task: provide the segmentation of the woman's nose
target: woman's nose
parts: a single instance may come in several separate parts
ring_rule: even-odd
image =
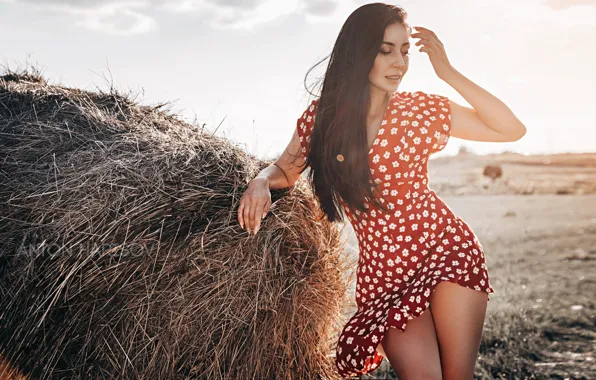
[[[395,67],[401,68],[405,67],[405,61],[403,57],[401,56],[394,61],[392,66]]]

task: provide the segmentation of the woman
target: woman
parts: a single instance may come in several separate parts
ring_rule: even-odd
[[[344,210],[358,238],[359,246],[356,291],[357,312],[350,319],[339,336],[335,360],[339,374],[344,377],[366,374],[376,369],[386,357],[400,379],[472,379],[479,348],[489,294],[495,292],[490,284],[482,246],[469,226],[460,218],[429,188],[427,166],[429,156],[443,149],[450,136],[473,141],[502,142],[518,141],[527,129],[503,102],[462,75],[449,62],[442,43],[431,29],[420,27],[412,34],[403,9],[382,2],[361,6],[349,16],[338,35],[325,75],[320,98],[313,100],[299,120],[291,142],[276,162],[259,173],[250,183],[240,202],[238,218],[241,227],[256,233],[271,204],[270,190],[292,186],[306,167],[310,167],[309,181],[329,221],[343,220],[340,210]],[[427,54],[438,77],[453,87],[473,108],[462,106],[441,95],[396,91],[408,69],[410,36],[419,40],[414,44]],[[298,156],[304,161],[302,167],[294,164]]]

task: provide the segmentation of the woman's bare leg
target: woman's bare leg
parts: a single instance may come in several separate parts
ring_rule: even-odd
[[[431,312],[427,309],[418,317],[408,321],[404,332],[396,328],[389,328],[386,332],[384,338],[377,348],[380,352],[389,362],[400,380],[414,380],[418,379],[431,380],[437,380],[442,379],[439,349],[435,329]]]
[[[472,380],[476,361],[480,345],[488,298],[488,294],[458,285],[450,282],[445,281],[438,284],[430,299],[431,309],[439,343],[443,380]]]

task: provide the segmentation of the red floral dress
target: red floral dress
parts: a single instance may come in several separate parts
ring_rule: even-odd
[[[420,92],[393,92],[380,129],[369,152],[369,165],[373,180],[379,185],[379,201],[390,210],[382,211],[369,200],[365,205],[367,212],[353,211],[342,201],[342,206],[357,236],[359,249],[355,294],[357,310],[344,327],[337,341],[335,364],[341,377],[357,376],[374,371],[381,363],[384,357],[376,350],[388,328],[394,327],[404,331],[408,321],[421,315],[429,305],[429,298],[440,281],[447,281],[490,294],[495,292],[490,284],[483,248],[471,228],[448,207],[429,186],[428,161],[430,155],[443,149],[450,137],[451,117],[449,101],[445,96]],[[296,123],[303,153],[306,157],[319,99],[315,99]]]

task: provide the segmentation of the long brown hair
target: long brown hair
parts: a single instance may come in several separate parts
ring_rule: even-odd
[[[371,184],[376,187],[372,180],[369,166],[366,122],[370,103],[369,73],[373,66],[383,40],[386,27],[395,23],[399,23],[409,28],[406,22],[407,13],[400,7],[382,3],[371,3],[357,8],[346,20],[339,33],[331,54],[310,68],[305,77],[305,88],[307,75],[325,59],[330,58],[325,74],[315,116],[315,122],[304,167],[301,172],[310,167],[307,179],[320,203],[322,209],[330,222],[344,221],[340,200],[341,198],[351,210],[366,212],[364,205],[366,197],[380,208],[386,210],[373,194]],[[344,156],[343,162],[338,161],[337,154]]]

